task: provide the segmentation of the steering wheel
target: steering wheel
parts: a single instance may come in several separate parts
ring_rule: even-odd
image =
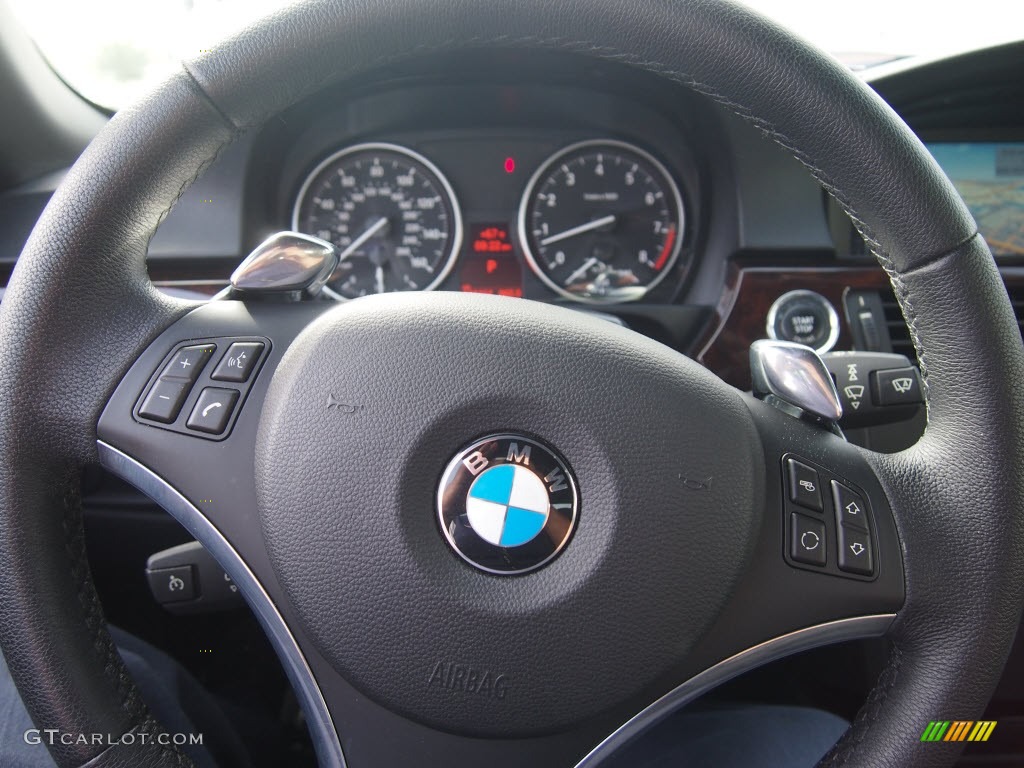
[[[109,638],[86,562],[77,489],[80,469],[96,462],[136,484],[185,524],[221,562],[262,621],[301,699],[322,765],[595,765],[644,726],[740,671],[796,650],[846,639],[885,635],[891,650],[887,666],[852,726],[824,762],[830,765],[950,765],[959,747],[919,741],[928,720],[978,717],[991,694],[1018,625],[1022,602],[1022,347],[1014,317],[991,255],[955,191],[911,132],[884,103],[839,65],[759,16],[727,2],[395,0],[322,0],[284,9],[191,62],[138,104],[117,114],[76,163],[44,212],[17,265],[0,310],[0,637],[7,662],[35,723],[67,735],[49,747],[59,766],[164,766],[188,762],[148,713]],[[155,292],[145,268],[147,242],[180,195],[234,138],[326,85],[396,60],[485,46],[561,51],[654,72],[732,109],[796,156],[848,212],[892,280],[918,352],[928,402],[928,428],[917,446],[896,456],[871,453],[726,385],[698,364],[626,329],[565,309],[517,299],[453,294],[387,295],[347,303],[181,302]],[[538,493],[577,490],[531,543],[474,552],[460,535],[477,478],[519,478],[530,447],[553,466]],[[853,530],[829,495],[832,480],[871,517],[859,539],[869,562],[837,570],[838,556]],[[793,509],[783,471],[791,454],[817,473],[826,514]],[[816,522],[826,565],[795,567],[788,544],[802,516]],[[236,342],[251,343],[258,363],[243,382],[214,379],[216,362]],[[207,388],[231,414],[220,434],[184,425]],[[164,381],[182,415],[164,424],[140,416],[144,398]],[[165,368],[183,360],[200,371],[166,379]],[[532,549],[533,544],[558,547],[544,563]]]

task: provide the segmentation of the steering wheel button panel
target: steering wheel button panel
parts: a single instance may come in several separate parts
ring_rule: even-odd
[[[819,475],[814,469],[790,457],[787,462],[790,501],[813,511],[821,512],[823,508]]]
[[[183,379],[193,383],[197,380],[208,360],[216,350],[216,346],[212,344],[204,344],[185,347],[179,350],[163,371],[162,376]]]
[[[154,384],[139,410],[139,415],[145,418],[166,423],[171,423],[176,419],[187,396],[191,387],[191,382],[162,378]]]
[[[827,546],[825,524],[809,516],[793,513],[791,524],[791,557],[795,560],[812,565],[825,566],[827,558],[826,552]]]
[[[232,344],[222,358],[211,376],[212,380],[231,382],[246,382],[250,376],[261,356],[264,346],[263,342],[237,342]]]
[[[151,377],[133,411],[135,420],[150,426],[210,440],[222,440],[227,438],[270,350],[268,339],[256,337],[230,338],[194,339],[176,346],[156,369],[159,373]],[[207,363],[218,349],[226,350],[215,368],[209,373]],[[218,382],[230,382],[236,386],[231,388],[217,387]]]
[[[187,421],[187,428],[217,435],[223,433],[226,428],[240,394],[237,390],[210,387],[203,389]]]
[[[838,476],[835,469],[829,470],[802,457],[787,455],[783,457],[784,513],[786,536],[785,559],[792,566],[843,578],[874,579],[877,575],[874,526],[868,495],[862,490],[853,488],[847,479]],[[809,503],[817,503],[822,516],[804,514],[813,507]],[[813,546],[815,536],[821,539],[821,549]],[[808,485],[799,486],[801,481]],[[814,486],[813,493],[808,486]]]

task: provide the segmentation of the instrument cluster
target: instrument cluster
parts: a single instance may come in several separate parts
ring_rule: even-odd
[[[291,229],[332,242],[341,252],[340,263],[324,291],[340,301],[382,292],[445,289],[574,301],[596,305],[648,300],[659,285],[678,287],[692,262],[687,211],[688,188],[680,170],[655,150],[619,138],[477,137],[414,141],[365,141],[336,148],[310,165],[299,185],[292,209]]]

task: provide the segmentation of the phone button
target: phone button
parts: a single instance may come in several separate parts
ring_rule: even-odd
[[[203,389],[187,421],[187,428],[216,435],[221,434],[225,431],[240,394],[237,390],[208,387]]]

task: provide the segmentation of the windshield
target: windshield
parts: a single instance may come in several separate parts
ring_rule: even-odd
[[[197,55],[224,36],[283,3],[277,0],[36,0],[8,0],[45,56],[65,81],[94,103],[114,109],[129,103],[177,67],[179,61]],[[836,56],[850,67],[861,68],[906,56],[937,55],[1019,39],[1024,28],[1024,3],[1001,0],[981,0],[939,7],[919,0],[860,0],[855,3],[829,3],[818,0],[747,0],[746,4],[774,18]]]

